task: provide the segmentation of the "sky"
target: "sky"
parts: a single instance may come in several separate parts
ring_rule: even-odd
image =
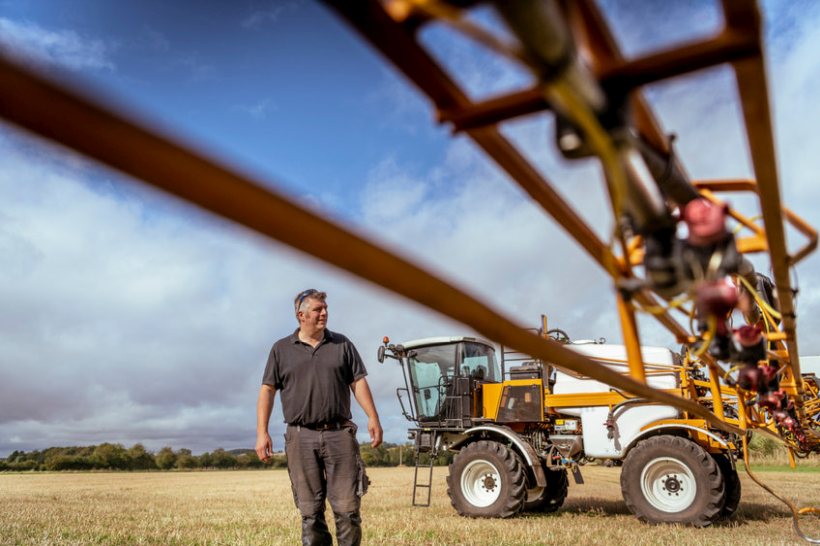
[[[604,272],[464,137],[438,125],[427,101],[335,15],[314,1],[276,2],[107,2],[103,0],[0,0],[0,51],[240,171],[446,277],[520,323],[536,327],[542,312],[574,338],[621,339],[611,289]],[[385,334],[397,342],[423,337],[472,334],[470,329],[320,261],[178,201],[71,152],[0,121],[0,458],[14,451],[109,442],[201,451],[254,447],[256,398],[271,343],[295,330],[293,295],[310,286],[329,292],[330,328],[348,335],[362,353],[388,442],[403,442],[408,427],[394,395],[402,376],[396,364],[376,362],[376,349]],[[776,2],[763,2],[766,56],[783,195],[787,205],[813,225],[819,226],[820,118],[820,6],[812,2]],[[731,70],[716,68],[651,86],[646,93],[665,131],[677,134],[677,152],[693,179],[752,176]],[[719,9],[710,1],[604,2],[602,7],[628,57],[710,35],[722,25]],[[501,131],[517,144],[602,237],[611,227],[599,168],[594,161],[566,162],[554,150],[550,115],[505,123]],[[529,85],[528,75],[435,25],[421,37],[475,98]],[[820,340],[811,335],[820,327],[820,259],[814,254],[797,267],[800,353],[820,356]],[[641,332],[644,343],[677,348],[663,330],[642,318]],[[275,449],[282,449],[283,418],[277,402],[270,425]],[[354,420],[364,425],[364,414],[354,405]],[[791,249],[803,241],[790,232]],[[494,24],[486,9],[478,19]]]

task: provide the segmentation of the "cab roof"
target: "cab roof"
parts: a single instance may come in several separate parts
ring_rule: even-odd
[[[401,344],[405,349],[411,349],[429,346],[449,344],[453,344],[461,342],[469,342],[482,344],[491,348],[496,349],[493,343],[479,338],[467,336],[459,336],[451,337],[441,336],[439,337],[434,337],[424,338],[408,341]]]

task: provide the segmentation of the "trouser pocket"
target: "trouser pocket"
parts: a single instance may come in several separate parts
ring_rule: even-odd
[[[356,494],[360,497],[367,493],[370,484],[370,480],[366,473],[365,466],[361,456],[357,457],[358,472],[357,489]]]

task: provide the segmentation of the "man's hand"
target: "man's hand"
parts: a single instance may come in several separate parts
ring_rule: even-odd
[[[272,441],[268,431],[269,425],[269,421],[273,406],[273,403],[276,391],[271,385],[263,384],[260,388],[257,405],[257,439],[255,451],[260,460],[264,462],[268,461],[271,457],[273,452],[272,447]]]
[[[273,453],[272,446],[272,441],[268,431],[258,434],[256,445],[256,453],[261,461],[266,462],[270,459]]]
[[[371,445],[374,449],[382,443],[383,431],[377,416],[372,418],[368,419],[368,431],[370,435],[371,441]]]
[[[383,431],[379,419],[366,378],[362,377],[351,384],[351,389],[356,399],[368,417],[368,431],[370,435],[372,447],[377,447],[382,443]]]

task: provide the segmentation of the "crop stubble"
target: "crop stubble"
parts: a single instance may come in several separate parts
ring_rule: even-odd
[[[293,505],[286,470],[266,471],[160,472],[130,473],[40,473],[0,474],[0,545],[226,545],[299,544],[299,517]],[[445,468],[435,468],[432,505],[428,508],[410,507],[413,468],[369,468],[373,484],[363,503],[364,543],[394,545],[439,544],[490,545],[558,544],[745,544],[800,544],[784,507],[752,483],[742,471],[743,500],[735,519],[704,529],[640,524],[627,510],[621,498],[619,482],[620,468],[584,467],[585,485],[571,485],[566,505],[555,514],[529,514],[506,520],[463,519],[455,514],[446,495]],[[798,496],[801,504],[820,504],[820,472],[815,468],[808,472],[764,472],[761,477],[783,494]],[[808,518],[805,527],[815,535],[820,534],[820,523]]]

